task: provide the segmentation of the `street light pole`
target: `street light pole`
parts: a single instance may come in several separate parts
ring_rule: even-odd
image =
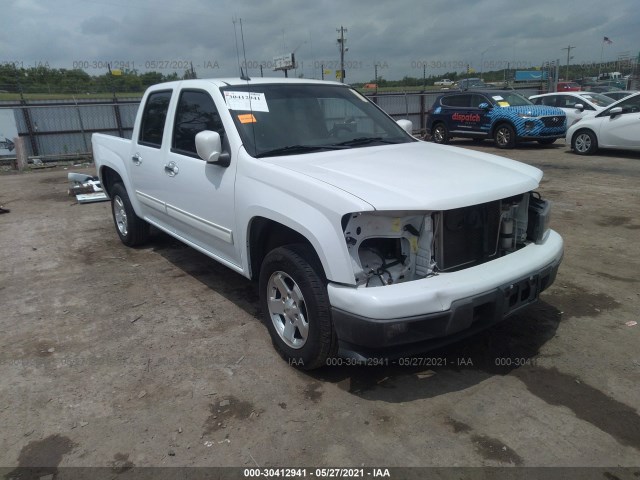
[[[570,58],[570,53],[572,49],[577,48],[574,46],[569,45],[568,47],[564,48],[561,49],[563,50],[567,50],[567,59],[565,80],[568,81],[569,79],[569,68]]]
[[[480,76],[480,80],[483,81],[483,72],[484,64],[483,59],[485,54],[490,48],[490,47],[481,52],[481,67]]]

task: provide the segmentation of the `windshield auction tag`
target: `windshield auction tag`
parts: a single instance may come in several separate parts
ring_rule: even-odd
[[[239,114],[238,117],[239,121],[243,124],[250,123],[256,123],[256,119],[253,114]]]
[[[252,111],[265,112],[269,112],[269,110],[264,93],[245,92],[235,91],[225,91],[224,94],[227,105],[230,110]]]
[[[493,100],[498,101],[504,100],[505,99],[501,96],[497,95],[493,96],[492,95]]]
[[[499,101],[498,104],[501,107],[508,107],[511,105],[506,101]]]

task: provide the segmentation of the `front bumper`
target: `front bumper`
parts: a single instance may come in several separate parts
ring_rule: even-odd
[[[453,273],[442,273],[437,276],[389,286],[356,288],[333,284],[328,286],[334,324],[339,342],[341,355],[355,358],[390,357],[422,352],[473,334],[509,316],[537,300],[541,292],[554,282],[563,254],[563,240],[556,232],[550,231],[545,242],[540,245],[532,244],[518,251],[487,263]]]

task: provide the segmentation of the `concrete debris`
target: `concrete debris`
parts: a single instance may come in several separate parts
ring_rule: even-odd
[[[637,321],[629,321],[624,324],[629,327],[634,326],[638,325],[637,324]]]

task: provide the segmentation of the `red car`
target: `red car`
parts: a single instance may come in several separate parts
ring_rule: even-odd
[[[577,91],[581,91],[581,87],[578,83],[572,82],[558,82],[557,87],[557,92]]]

